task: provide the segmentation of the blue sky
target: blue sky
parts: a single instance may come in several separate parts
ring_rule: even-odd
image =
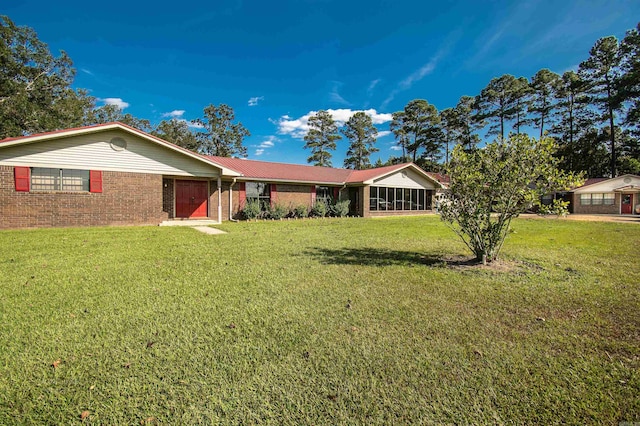
[[[459,1],[351,0],[241,1],[148,2],[140,1],[82,2],[14,1],[0,5],[0,14],[8,15],[16,24],[32,27],[53,52],[66,50],[78,71],[74,86],[88,89],[101,103],[119,103],[127,112],[156,124],[169,116],[189,120],[201,117],[205,105],[227,103],[252,135],[245,140],[250,159],[305,164],[310,153],[302,148],[307,116],[320,109],[334,110],[334,118],[345,121],[354,111],[369,110],[380,132],[373,160],[399,154],[388,128],[391,113],[402,109],[411,99],[426,99],[440,110],[455,105],[462,95],[476,95],[492,78],[506,73],[529,78],[542,67],[560,73],[577,67],[597,39],[611,34],[620,38],[640,20],[640,0],[577,1],[538,0],[526,1]],[[348,145],[343,138],[334,154],[333,165],[341,167]]]

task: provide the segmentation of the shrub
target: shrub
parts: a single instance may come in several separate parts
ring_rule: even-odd
[[[350,200],[344,200],[340,201],[336,201],[334,205],[331,206],[331,212],[333,216],[340,217],[344,217],[348,215],[349,214],[349,210]]]
[[[549,215],[566,216],[568,212],[568,208],[569,202],[558,199],[554,199],[552,204],[548,205],[541,204],[539,207],[538,214],[541,215]]]
[[[320,201],[316,201],[311,210],[310,215],[310,216],[319,217],[325,217],[327,214],[329,210],[328,206],[326,202],[322,200],[318,200]]]
[[[253,220],[258,218],[261,214],[261,207],[259,201],[255,200],[248,200],[245,204],[242,213],[245,219],[249,220]]]
[[[308,217],[309,213],[308,208],[306,205],[297,205],[292,211],[292,216],[296,218],[304,218]]]
[[[281,204],[277,203],[274,204],[268,208],[268,217],[275,220],[279,220],[283,218],[287,215],[288,211],[286,207]]]

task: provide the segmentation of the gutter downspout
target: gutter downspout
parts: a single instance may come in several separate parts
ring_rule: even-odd
[[[233,191],[233,187],[235,184],[237,179],[235,177],[230,185],[229,194],[229,220],[232,222],[237,222],[239,221],[235,219],[234,220],[232,216],[233,202],[233,196],[232,198]]]

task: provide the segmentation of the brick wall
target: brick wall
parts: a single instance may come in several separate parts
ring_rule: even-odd
[[[276,184],[276,192],[275,201],[287,208],[293,208],[300,205],[304,205],[311,208],[311,185]],[[229,189],[231,182],[222,181],[222,221],[229,220]],[[232,218],[239,219],[241,215],[239,213],[240,209],[239,200],[239,184],[237,181],[233,188],[233,195]],[[217,192],[215,192],[215,200],[211,203],[217,210]],[[216,183],[212,182],[212,187],[216,187]]]
[[[161,175],[103,171],[103,193],[45,192],[15,192],[13,166],[0,166],[0,229],[35,227],[58,227],[112,225],[157,224],[168,218],[168,213],[163,210],[163,181]]]
[[[311,185],[276,184],[277,193],[275,201],[287,208],[292,209],[298,206],[303,205],[309,207],[311,206],[312,194]]]
[[[162,211],[167,213],[169,219],[175,218],[174,205],[174,179],[166,178],[162,178],[163,190],[163,206]]]
[[[616,192],[614,203],[613,205],[580,205],[580,194],[576,194],[572,194],[571,203],[572,209],[569,210],[575,214],[620,214],[620,194]]]

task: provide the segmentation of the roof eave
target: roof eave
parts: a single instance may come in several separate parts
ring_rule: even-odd
[[[411,168],[416,171],[424,177],[435,184],[438,188],[444,189],[443,185],[419,167],[413,163],[408,163],[404,165],[404,166],[379,175],[364,181],[358,182],[349,182],[352,183],[361,183],[366,185],[370,185],[374,184],[376,179],[381,179],[398,172],[406,169]]]
[[[243,175],[235,170],[230,169],[190,151],[173,144],[162,139],[148,134],[135,128],[117,122],[100,125],[92,126],[53,133],[47,133],[39,135],[29,136],[0,143],[0,149],[6,147],[24,144],[36,143],[45,140],[51,140],[88,134],[117,129],[130,133],[149,141],[155,143],[204,163],[218,168],[222,176],[238,177]]]
[[[256,177],[242,176],[236,180],[243,182],[256,181],[266,181],[276,183],[293,183],[298,184],[321,185],[331,185],[336,186],[341,185],[345,185],[345,182],[327,181],[319,181],[287,179],[281,179],[266,177]]]

